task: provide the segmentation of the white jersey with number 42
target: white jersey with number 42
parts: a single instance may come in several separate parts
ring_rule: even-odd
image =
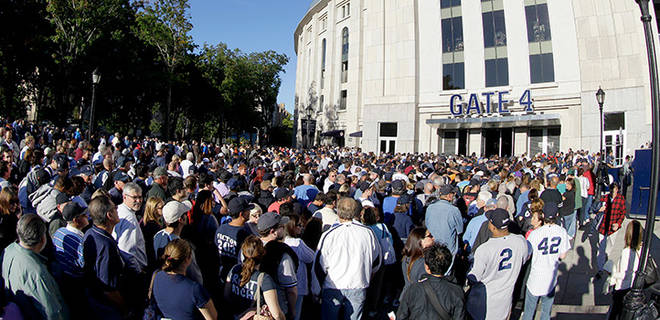
[[[537,296],[544,296],[550,293],[555,287],[557,279],[560,256],[567,252],[571,247],[568,234],[563,227],[555,224],[541,226],[530,233],[527,240],[530,244],[533,251],[530,274],[527,283],[527,287],[532,295]]]

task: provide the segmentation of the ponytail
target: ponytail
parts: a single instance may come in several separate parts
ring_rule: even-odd
[[[262,242],[257,236],[251,235],[245,239],[241,247],[241,250],[244,257],[245,258],[242,264],[240,285],[241,287],[248,283],[252,275],[257,268],[265,254],[265,249]]]
[[[181,239],[175,239],[168,244],[165,248],[162,258],[163,261],[162,270],[168,272],[173,272],[179,269],[192,254],[192,250],[189,243],[185,240]]]

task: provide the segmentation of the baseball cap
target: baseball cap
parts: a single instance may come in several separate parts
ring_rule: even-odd
[[[438,191],[439,195],[447,195],[454,192],[455,191],[453,186],[449,184],[444,184],[440,186]]]
[[[85,209],[81,207],[78,203],[74,202],[68,204],[63,208],[62,213],[62,217],[63,217],[65,221],[73,221],[73,219],[80,215],[84,214],[85,210]]]
[[[192,208],[189,201],[180,202],[174,200],[169,202],[164,206],[162,210],[164,219],[167,224],[170,224],[176,222],[188,211]]]
[[[557,204],[553,202],[546,202],[543,207],[543,212],[546,219],[553,219],[557,218],[559,210]]]
[[[167,170],[163,167],[156,167],[158,168],[154,169],[153,174],[152,176],[154,177],[167,176]]]
[[[371,185],[369,182],[365,181],[364,181],[359,184],[359,189],[363,192],[368,189]]]
[[[405,187],[404,181],[400,180],[393,180],[391,184],[393,194],[394,193],[401,193],[404,191]]]
[[[235,178],[231,178],[226,184],[229,189],[232,190],[236,190],[238,189],[240,184],[239,180]]]
[[[487,200],[485,205],[488,206],[497,206],[497,199],[493,198],[492,198],[488,200]]]
[[[228,210],[231,215],[235,215],[246,210],[251,209],[251,207],[253,207],[246,198],[242,197],[234,197],[228,204]]]
[[[121,171],[117,171],[113,177],[114,181],[117,181],[126,182],[130,181],[130,177],[125,173]]]
[[[65,203],[70,201],[70,198],[64,193],[60,192],[56,197],[56,203],[57,205]]]
[[[289,196],[293,195],[293,191],[289,191],[288,189],[284,188],[280,188],[275,192],[275,196],[276,200],[281,200]]]
[[[510,219],[508,212],[506,210],[498,208],[498,209],[491,210],[486,212],[486,216],[490,222],[491,223],[497,228],[500,229],[507,229]]]
[[[259,232],[267,230],[276,226],[282,225],[286,224],[289,220],[289,218],[272,212],[267,212],[260,216],[257,224],[257,228]]]
[[[69,169],[69,161],[68,157],[64,154],[56,154],[54,158],[59,168],[56,170],[61,172],[66,170]]]
[[[93,170],[91,166],[89,165],[84,165],[77,168],[76,168],[74,176],[75,175],[85,175],[89,176],[93,175]]]

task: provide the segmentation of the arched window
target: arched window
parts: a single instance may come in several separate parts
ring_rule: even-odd
[[[342,31],[342,83],[348,82],[347,81],[348,59],[349,43],[349,32],[347,27],[344,27]]]

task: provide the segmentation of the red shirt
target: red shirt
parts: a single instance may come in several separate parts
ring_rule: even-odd
[[[612,224],[617,224],[620,230],[623,221],[625,217],[626,211],[625,200],[621,194],[617,193],[612,202],[608,204],[607,202],[609,195],[605,196],[601,198],[601,202],[605,203],[606,207],[604,215],[598,229],[600,234],[605,235],[610,235],[615,232],[612,228]]]
[[[279,214],[279,209],[281,205],[278,201],[275,201],[269,206],[267,212],[274,212]]]
[[[593,175],[591,171],[585,171],[583,175],[584,176],[587,178],[588,178],[590,184],[588,188],[588,195],[592,195],[591,196],[595,195],[595,180]]]

